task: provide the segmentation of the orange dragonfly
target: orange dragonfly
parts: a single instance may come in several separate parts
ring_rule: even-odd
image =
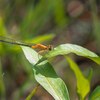
[[[26,46],[34,49],[45,50],[50,50],[48,51],[52,50],[52,46],[51,45],[47,46],[40,44],[41,43],[36,44],[23,42],[20,42],[16,40],[12,39],[2,36],[0,36],[0,42],[3,42],[12,44],[17,45]]]

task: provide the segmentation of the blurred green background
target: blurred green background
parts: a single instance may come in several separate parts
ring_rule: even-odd
[[[99,48],[100,42],[100,0],[0,0],[0,36],[10,37],[10,38],[18,40],[21,40],[34,43],[41,43],[47,45],[52,44],[54,48],[58,45],[68,43],[72,43],[80,45],[96,53],[100,56],[100,46]],[[35,81],[32,69],[29,63],[26,59],[20,47],[15,45],[2,43],[0,41],[0,100],[24,100],[31,92],[38,83]],[[67,86],[68,87],[69,93],[71,100],[75,100],[77,99],[76,88],[76,79],[74,74],[72,70],[70,69],[68,64],[66,60],[63,56],[58,56],[51,62],[54,67],[55,70],[59,76],[63,79]],[[91,92],[96,86],[100,85],[100,66],[89,60],[88,59],[71,54],[70,56],[74,59],[79,66],[85,76],[87,76],[90,68],[93,68],[93,74],[91,84]],[[32,100],[54,100],[52,96],[49,94],[40,86],[35,94],[32,98]]]

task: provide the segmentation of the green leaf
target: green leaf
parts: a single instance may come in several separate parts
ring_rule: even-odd
[[[71,53],[74,53],[79,56],[83,56],[88,58],[94,61],[98,64],[100,65],[100,58],[94,53],[90,51],[89,50],[77,45],[73,44],[63,44],[61,45],[60,45],[55,48],[47,54],[46,53],[45,57],[49,58],[59,55],[63,55]]]
[[[32,66],[32,68],[34,72],[34,76],[37,82],[47,90],[55,99],[56,100],[69,100],[69,96],[67,88],[65,84],[62,79],[58,77],[58,76],[54,70],[51,64],[46,60],[40,60],[42,61],[38,60],[42,57],[38,55],[37,52],[36,53],[33,49],[25,47],[22,47],[23,50],[26,57],[31,64]],[[41,62],[38,62],[39,61]]]
[[[36,37],[29,41],[27,42],[36,43],[40,43],[45,41],[52,40],[53,39],[55,35],[53,34],[48,34],[44,35]]]
[[[39,84],[33,89],[32,93],[24,100],[30,100],[36,91],[39,86]]]
[[[77,92],[79,96],[80,100],[84,100],[84,99],[89,92],[90,90],[90,85],[89,80],[85,78],[80,70],[75,62],[73,61],[68,57],[66,57],[69,63],[71,68],[74,72],[76,76],[77,82]]]
[[[100,57],[87,57],[92,60],[98,64],[100,65]]]
[[[91,94],[89,98],[89,100],[100,100],[100,86],[96,87],[96,88]]]
[[[93,70],[92,68],[89,70],[88,79],[90,83],[92,76]]]

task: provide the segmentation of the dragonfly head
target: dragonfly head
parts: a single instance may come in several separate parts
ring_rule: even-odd
[[[53,48],[52,44],[51,46],[50,44],[48,47],[48,51],[49,49],[51,51]]]

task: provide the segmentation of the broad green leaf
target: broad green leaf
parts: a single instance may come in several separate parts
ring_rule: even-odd
[[[100,100],[100,86],[96,87],[96,88],[91,94],[89,98],[89,100]]]
[[[26,47],[22,47],[22,49],[28,61],[33,65],[34,65],[40,60],[38,59],[42,56],[38,55],[38,53],[34,50]]]
[[[39,83],[33,90],[31,94],[30,92],[30,95],[24,100],[30,100],[35,93],[38,87],[39,87]]]
[[[79,96],[80,100],[84,100],[84,99],[89,92],[90,90],[90,85],[89,80],[85,78],[77,65],[77,64],[68,57],[66,57],[69,63],[71,68],[74,72],[76,76],[77,82],[77,92]]]
[[[54,70],[51,64],[46,60],[40,60],[42,61],[38,60],[41,58],[33,49],[25,47],[22,47],[23,50],[26,57],[31,64],[32,66],[32,68],[34,72],[34,76],[37,82],[47,90],[55,99],[56,100],[69,100],[69,96],[67,88],[65,84],[62,79],[58,77],[58,76]],[[39,61],[41,62],[38,62]]]
[[[86,57],[94,61],[98,64],[100,64],[100,58],[94,53],[90,51],[89,50],[77,45],[73,44],[64,44],[60,45],[55,48],[47,54],[46,53],[45,57],[49,58],[59,55],[63,55],[71,53],[75,53],[77,55]]]

